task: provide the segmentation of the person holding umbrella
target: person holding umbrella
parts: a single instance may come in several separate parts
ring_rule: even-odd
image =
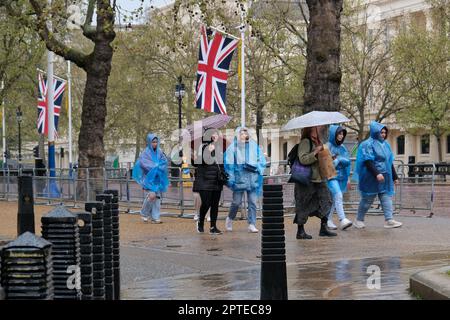
[[[329,231],[327,227],[328,215],[331,209],[332,201],[330,193],[326,183],[326,177],[322,177],[319,167],[319,153],[323,151],[324,147],[320,138],[320,133],[324,130],[324,126],[316,126],[303,128],[301,136],[301,140],[298,146],[298,159],[301,165],[310,167],[311,171],[311,175],[308,183],[304,184],[297,182],[295,184],[295,216],[294,221],[298,226],[296,237],[298,239],[312,239],[311,235],[307,234],[304,228],[309,216],[317,216],[321,221],[319,236],[336,236],[337,234]]]
[[[215,129],[207,129],[204,134],[203,143],[201,147],[201,153],[194,162],[194,166],[196,167],[193,191],[199,193],[201,198],[200,214],[197,223],[197,233],[204,233],[204,220],[209,209],[210,211],[210,228],[209,233],[215,235],[222,234],[222,231],[218,229],[216,224],[218,215],[220,197],[223,189],[223,183],[220,178],[223,171],[223,149],[219,140],[220,139],[218,131]]]
[[[351,121],[339,112],[313,111],[291,120],[281,129],[284,131],[302,128],[301,139],[300,143],[289,153],[293,152],[296,159],[293,163],[299,168],[303,168],[298,172],[308,172],[308,176],[303,176],[295,180],[295,217],[293,222],[297,224],[298,228],[296,236],[297,239],[312,239],[312,236],[306,233],[304,226],[307,221],[309,216],[316,216],[321,219],[321,224],[319,236],[333,237],[338,234],[329,231],[327,226],[328,216],[332,206],[332,200],[330,192],[327,186],[327,181],[336,177],[336,172],[332,164],[331,155],[327,147],[324,148],[321,137],[326,125]]]

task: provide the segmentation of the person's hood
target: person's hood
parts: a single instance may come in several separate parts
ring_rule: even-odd
[[[370,137],[377,140],[382,141],[384,141],[385,140],[381,138],[381,131],[384,127],[388,133],[388,128],[384,125],[375,121],[372,121],[370,124],[369,129],[370,127]],[[386,135],[386,139],[387,141],[387,137]]]
[[[332,145],[337,146],[342,145],[345,140],[347,134],[347,130],[345,129],[341,126],[335,125],[331,125],[329,129],[329,141]],[[339,143],[337,142],[336,137],[340,132],[343,132],[344,138],[343,136],[343,140]]]
[[[158,150],[160,143],[158,136],[155,135],[157,134],[149,133],[147,136],[146,140],[147,144],[147,145],[151,150],[151,145],[152,141],[156,138],[158,142],[157,147]]]
[[[247,131],[250,135],[249,130],[247,127],[244,127],[240,126],[235,129],[235,140],[238,142],[240,142],[240,139],[239,138],[241,130],[247,130]],[[249,141],[251,140],[250,138]]]

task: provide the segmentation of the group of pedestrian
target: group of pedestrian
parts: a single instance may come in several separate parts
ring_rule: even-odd
[[[310,175],[305,183],[295,182],[295,214],[294,223],[298,225],[296,239],[312,239],[311,235],[307,234],[304,226],[310,216],[317,216],[321,221],[319,236],[334,237],[337,233],[330,231],[338,228],[333,221],[333,215],[335,211],[339,219],[339,229],[346,230],[352,226],[360,229],[365,227],[364,217],[378,195],[384,214],[386,228],[397,228],[403,224],[393,219],[392,197],[394,193],[394,185],[398,179],[393,163],[394,157],[387,139],[388,131],[386,126],[374,121],[370,125],[370,137],[359,145],[354,173],[358,180],[358,186],[361,196],[356,221],[352,222],[346,217],[343,204],[343,194],[347,191],[351,168],[350,154],[344,144],[347,133],[346,129],[338,125],[330,125],[328,142],[323,144],[325,127],[321,126],[304,128],[295,154],[298,162],[303,166],[309,168]],[[197,233],[205,233],[205,217],[209,211],[210,225],[209,234],[223,234],[217,225],[220,198],[225,185],[233,191],[233,198],[225,223],[225,230],[233,231],[233,222],[246,192],[248,203],[248,232],[257,233],[256,222],[256,202],[262,193],[263,175],[266,164],[265,156],[256,141],[252,140],[247,127],[238,127],[235,132],[235,136],[231,144],[225,149],[219,131],[215,129],[207,129],[208,133],[203,135],[202,142],[193,159],[195,170],[195,178],[192,191],[197,195],[198,217],[196,224]],[[161,223],[160,210],[161,194],[167,190],[168,185],[167,166],[168,160],[159,147],[159,138],[150,133],[147,137],[147,147],[141,155],[133,169],[133,178],[144,188],[145,196],[141,214],[143,222]],[[328,156],[334,173],[332,176],[326,175],[321,170],[323,155]]]
[[[344,144],[347,133],[346,129],[341,126],[331,125],[329,129],[329,139],[325,148],[322,142],[322,136],[325,130],[323,126],[304,128],[302,132],[302,138],[298,148],[298,160],[302,165],[311,167],[311,177],[309,183],[303,183],[296,182],[295,187],[296,212],[294,221],[298,226],[296,239],[312,239],[312,236],[306,233],[304,226],[310,216],[316,216],[321,219],[320,236],[332,237],[338,235],[330,230],[336,230],[337,226],[333,222],[333,215],[335,210],[340,221],[339,226],[343,231],[353,226],[359,229],[365,228],[364,219],[376,196],[378,196],[384,213],[385,223],[384,228],[397,228],[403,224],[394,220],[393,215],[392,197],[394,193],[394,185],[398,179],[393,163],[394,157],[389,144],[386,140],[388,132],[387,127],[373,120],[370,125],[370,137],[359,145],[354,173],[358,180],[358,186],[361,196],[356,219],[354,223],[346,217],[343,205],[343,195],[346,191],[351,170],[351,164],[350,155]],[[319,153],[325,150],[329,150],[329,154],[336,172],[334,176],[330,178],[322,177],[319,167]]]

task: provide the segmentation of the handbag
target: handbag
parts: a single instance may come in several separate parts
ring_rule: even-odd
[[[227,184],[229,179],[229,174],[226,172],[221,170],[220,166],[217,163],[218,171],[218,184],[222,186]]]
[[[296,159],[293,164],[291,170],[291,176],[288,182],[290,183],[293,182],[299,183],[304,185],[308,185],[311,183],[312,171],[311,167],[306,165],[302,165],[299,161],[300,160]]]

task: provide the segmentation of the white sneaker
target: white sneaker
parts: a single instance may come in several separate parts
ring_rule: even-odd
[[[194,220],[197,221],[198,221],[199,217],[199,215],[197,214],[194,215]]]
[[[351,227],[353,223],[348,219],[347,218],[343,218],[345,219],[341,220],[340,225],[341,230],[345,230],[350,227]]]
[[[144,222],[147,223],[149,219],[147,218],[149,217],[145,217],[143,216],[141,217]]]
[[[226,229],[226,230],[231,232],[232,230],[232,220],[228,217],[226,217],[225,225]]]
[[[248,227],[248,232],[253,233],[257,233],[259,230],[254,226],[256,225],[250,224]]]
[[[386,220],[384,227],[387,228],[397,228],[402,226],[402,223],[394,220],[395,219],[391,219],[387,221]]]
[[[337,227],[333,222],[332,220],[328,220],[327,223],[327,225],[328,229],[332,230],[336,230],[337,228]]]
[[[365,225],[363,221],[355,220],[354,224],[353,224],[356,228],[361,229],[365,228]]]

